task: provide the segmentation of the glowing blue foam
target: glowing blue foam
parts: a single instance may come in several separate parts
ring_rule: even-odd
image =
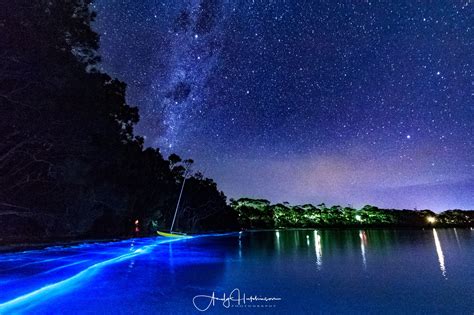
[[[35,305],[39,302],[43,301],[48,298],[57,295],[65,293],[76,287],[79,283],[81,281],[93,275],[101,268],[127,260],[128,260],[137,256],[149,253],[151,249],[160,244],[168,243],[193,238],[192,236],[184,238],[169,239],[161,240],[157,240],[151,245],[144,246],[133,251],[108,260],[97,263],[66,279],[55,283],[50,284],[29,293],[20,296],[0,304],[0,313],[5,314],[17,311],[20,309],[24,310]]]

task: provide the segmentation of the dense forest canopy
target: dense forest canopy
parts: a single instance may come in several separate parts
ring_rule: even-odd
[[[99,37],[90,27],[96,15],[89,8],[90,1],[74,0],[69,1],[19,0],[4,6],[0,12],[0,107],[2,120],[0,126],[0,218],[2,225],[0,240],[97,236],[127,236],[133,231],[137,220],[140,233],[150,233],[159,228],[169,228],[170,222],[184,174],[183,162],[176,154],[165,160],[158,149],[144,147],[142,138],[134,135],[133,129],[139,118],[138,108],[128,105],[125,98],[126,84],[98,71],[95,67],[100,60],[98,53]],[[213,181],[198,174],[190,174],[182,200],[183,213],[178,217],[177,228],[186,231],[235,227],[235,218],[226,204],[226,198]],[[221,217],[228,217],[225,226]]]
[[[316,206],[309,204],[293,206],[287,203],[271,204],[269,200],[261,199],[242,198],[237,200],[231,200],[231,205],[238,213],[240,225],[249,228],[306,228],[330,226],[391,226],[404,227],[447,226],[474,226],[474,211],[450,210],[437,214],[429,210],[408,210],[382,209],[368,204],[360,209],[349,207],[333,206],[329,207],[322,203]]]

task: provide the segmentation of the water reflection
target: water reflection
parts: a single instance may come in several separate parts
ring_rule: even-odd
[[[238,243],[239,241],[238,253],[239,259],[241,262],[242,258],[242,231],[240,231],[239,234]]]
[[[281,246],[280,241],[280,232],[278,231],[275,232],[276,240],[276,245],[277,249],[276,247],[278,254],[280,251]]]
[[[366,261],[366,251],[367,239],[366,232],[361,230],[360,232],[359,230],[360,244],[361,248],[362,260],[364,268],[365,269],[367,268]]]
[[[242,248],[242,256],[237,256],[241,261],[253,251],[259,255],[268,255],[272,257],[278,257],[279,260],[290,259],[296,260],[303,255],[311,260],[315,271],[321,271],[331,267],[334,263],[338,264],[345,260],[352,260],[357,263],[358,272],[362,271],[366,274],[372,272],[377,260],[382,259],[397,259],[400,265],[409,263],[413,259],[419,259],[419,249],[425,249],[424,264],[435,263],[438,275],[441,269],[442,277],[447,277],[446,264],[450,263],[449,280],[453,277],[452,265],[445,255],[452,257],[452,249],[463,248],[464,242],[471,242],[474,235],[469,229],[443,229],[437,228],[434,232],[431,228],[425,231],[407,230],[343,229],[280,230],[265,232],[251,232],[251,237],[242,237],[242,243],[236,249]],[[456,255],[465,255],[465,251],[457,250]],[[404,256],[398,256],[402,252],[407,254]],[[451,237],[444,238],[445,233]],[[418,239],[412,236],[419,235]],[[395,258],[393,252],[398,254]],[[335,256],[341,258],[336,260]]]
[[[444,278],[447,279],[446,272],[445,261],[444,256],[441,245],[436,229],[433,228],[433,233],[435,244],[436,249],[441,272]]]
[[[175,272],[174,258],[173,251],[173,244],[171,243],[169,244],[168,245],[168,257],[169,267],[172,274],[176,273]]]
[[[461,248],[461,247],[458,235],[456,228],[452,229],[454,230],[454,232],[457,244],[460,250]]]
[[[127,276],[132,272],[135,265],[135,259],[132,258],[130,261],[130,263],[128,265]],[[132,239],[131,243],[130,244],[129,251],[132,252],[135,250],[135,239]]]
[[[322,266],[322,251],[321,240],[321,236],[319,235],[317,230],[314,231],[315,249],[316,259],[317,269],[320,270]]]

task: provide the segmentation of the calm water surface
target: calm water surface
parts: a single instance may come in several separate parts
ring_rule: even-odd
[[[384,230],[355,230],[309,230],[249,232],[238,234],[205,236],[173,241],[161,238],[148,238],[109,243],[87,244],[65,248],[61,247],[0,255],[0,313],[65,314],[71,313],[104,314],[195,314],[207,308],[204,314],[219,314],[236,313],[249,314],[269,312],[276,313],[425,313],[474,314],[474,231],[469,229]],[[211,296],[221,299],[225,293],[227,298],[235,288],[240,291],[240,298],[247,298],[246,302],[214,300],[213,306]],[[249,301],[250,296],[271,299],[267,301]],[[238,298],[236,290],[232,296]]]

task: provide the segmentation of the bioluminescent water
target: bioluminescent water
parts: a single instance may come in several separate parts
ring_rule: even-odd
[[[0,314],[22,313],[30,314],[196,314],[200,311],[213,314],[266,312],[279,313],[416,313],[460,313],[473,314],[474,308],[474,230],[457,229],[396,230],[324,230],[290,230],[250,232],[192,237],[184,239],[144,238],[115,242],[89,244],[67,247],[57,247],[0,255]]]

